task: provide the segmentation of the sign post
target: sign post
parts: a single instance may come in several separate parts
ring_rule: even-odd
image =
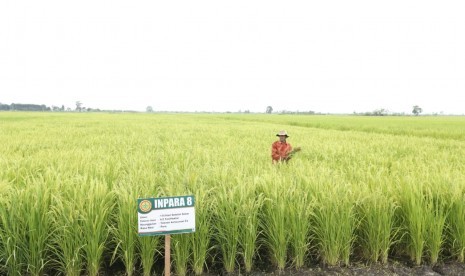
[[[186,196],[182,196],[155,198],[138,198],[138,230],[139,236],[165,235],[165,275],[170,275],[170,234],[189,233],[195,232],[195,199],[193,195]]]
[[[166,276],[170,276],[170,266],[171,262],[170,259],[170,242],[171,238],[169,234],[167,235],[165,235],[165,274]]]

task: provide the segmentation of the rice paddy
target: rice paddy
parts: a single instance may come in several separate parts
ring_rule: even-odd
[[[198,275],[213,271],[250,272],[266,262],[277,270],[308,267],[316,263],[345,266],[355,260],[385,264],[393,257],[406,259],[415,264],[434,264],[446,259],[465,262],[465,117],[394,117],[306,116],[251,114],[123,114],[91,113],[34,113],[0,112],[0,273],[7,275],[96,275],[116,264],[128,275],[162,275],[163,246],[162,237],[140,237],[137,233],[137,198],[193,194],[196,199],[196,233],[172,235],[172,268],[177,275],[193,274]],[[274,135],[281,129],[287,130],[291,144],[302,148],[288,164],[272,165],[270,144],[278,138]]]

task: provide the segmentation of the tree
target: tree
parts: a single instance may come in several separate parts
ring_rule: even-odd
[[[267,106],[266,111],[267,114],[271,114],[273,110],[274,109],[270,106]]]
[[[28,104],[18,104],[12,103],[10,108],[11,110],[24,111],[51,111],[51,108],[44,105]]]
[[[146,108],[146,112],[151,113],[154,111],[152,107],[153,106],[147,106]]]
[[[10,105],[6,104],[4,104],[0,103],[0,110],[10,110]]]
[[[82,103],[80,101],[76,101],[76,111],[77,111],[81,112],[82,108]]]
[[[388,110],[387,110],[383,108],[375,110],[372,113],[373,116],[384,116],[388,114]]]
[[[422,112],[422,108],[417,105],[413,106],[413,108],[412,113],[416,116],[417,116]]]

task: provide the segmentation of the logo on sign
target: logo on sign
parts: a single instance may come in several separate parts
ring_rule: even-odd
[[[152,203],[148,200],[142,200],[139,204],[139,209],[143,212],[145,213],[150,211],[152,208]]]

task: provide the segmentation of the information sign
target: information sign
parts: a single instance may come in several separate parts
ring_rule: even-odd
[[[140,236],[163,235],[181,233],[188,233],[195,232],[195,199],[193,195],[187,196],[164,197],[160,198],[142,198],[138,199],[138,232]]]

